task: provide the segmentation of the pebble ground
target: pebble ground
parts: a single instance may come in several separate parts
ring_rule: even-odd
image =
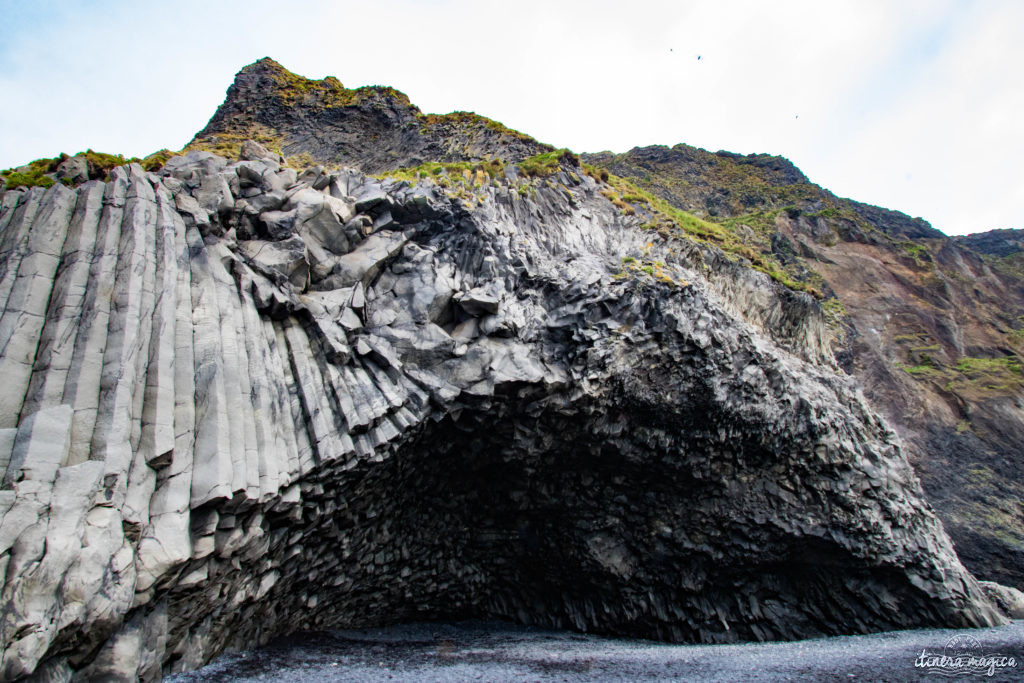
[[[474,622],[411,624],[372,629],[305,633],[279,639],[261,649],[224,655],[199,671],[174,676],[169,680],[181,683],[216,681],[425,681],[436,682],[471,681],[644,681],[667,680],[704,681],[784,681],[829,680],[884,681],[946,680],[1024,681],[1024,620],[1006,626],[976,630],[916,630],[788,642],[723,645],[676,645],[520,627],[498,622]],[[987,672],[931,671],[915,665],[924,650],[940,656],[951,644],[968,643],[975,654],[1012,656],[1018,666],[996,669],[990,677]]]

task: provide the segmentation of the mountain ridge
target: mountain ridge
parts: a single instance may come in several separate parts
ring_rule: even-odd
[[[442,115],[424,114],[403,93],[387,86],[366,86],[349,91],[332,75],[318,81],[294,75],[269,57],[241,69],[227,93],[225,102],[186,148],[216,151],[216,145],[239,144],[239,138],[252,138],[287,156],[308,154],[314,162],[356,166],[368,173],[420,165],[425,162],[483,161],[498,157],[514,162],[555,149],[494,121],[467,111]],[[347,128],[357,128],[358,135],[347,134]]]

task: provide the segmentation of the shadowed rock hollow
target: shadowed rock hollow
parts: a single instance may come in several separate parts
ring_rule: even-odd
[[[791,638],[917,626],[976,626],[1002,622],[974,578],[962,568],[893,435],[830,358],[819,304],[688,239],[644,231],[569,154],[540,178],[511,165],[441,173],[417,183],[374,179],[352,170],[295,172],[250,142],[237,162],[199,151],[171,159],[158,174],[134,165],[114,169],[108,182],[6,191],[0,205],[0,372],[6,388],[0,396],[0,603],[0,676],[153,678],[202,665],[227,647],[249,646],[300,629],[370,625],[412,619],[483,617],[675,641],[713,642]]]

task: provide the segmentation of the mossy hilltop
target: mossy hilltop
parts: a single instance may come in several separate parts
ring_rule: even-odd
[[[315,81],[292,73],[267,57],[240,70],[223,103],[206,127],[190,142],[188,149],[228,149],[251,137],[288,157],[306,155],[310,160],[329,166],[352,165],[372,174],[432,162],[485,161],[496,157],[514,163],[555,148],[476,113],[424,114],[402,92],[387,86],[370,86],[348,89],[334,76]],[[254,130],[261,138],[253,138]]]

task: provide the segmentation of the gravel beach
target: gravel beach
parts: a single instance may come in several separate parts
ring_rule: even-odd
[[[833,680],[892,681],[967,678],[996,681],[1024,680],[1024,620],[999,628],[972,630],[918,630],[785,642],[720,645],[676,645],[522,627],[500,622],[476,622],[406,624],[374,629],[304,633],[277,640],[260,649],[224,655],[201,670],[169,678],[177,683],[216,681],[629,681],[672,680],[701,681],[750,681]]]

